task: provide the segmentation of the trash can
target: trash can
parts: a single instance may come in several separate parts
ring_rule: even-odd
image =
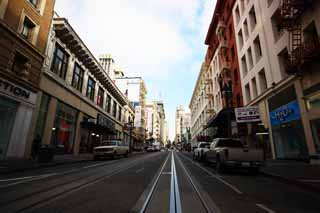
[[[38,157],[38,162],[42,163],[51,162],[53,160],[55,149],[53,146],[44,144],[39,148]]]

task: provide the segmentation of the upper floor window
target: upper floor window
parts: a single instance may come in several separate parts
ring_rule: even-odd
[[[113,101],[113,116],[116,117],[117,113],[117,105],[116,101]]]
[[[90,77],[89,76],[88,81],[86,95],[89,99],[94,100],[95,84],[96,82]]]
[[[109,95],[107,95],[106,106],[106,110],[109,114],[111,110],[111,96]]]
[[[66,76],[67,66],[69,58],[69,57],[65,51],[57,44],[56,44],[54,53],[53,60],[51,68],[51,71],[55,73],[60,77],[64,79],[65,79]]]
[[[118,120],[121,121],[122,117],[122,109],[120,105],[119,107],[118,116]]]
[[[26,39],[30,41],[32,38],[33,31],[36,25],[27,17],[25,17],[23,23],[22,29],[21,31],[21,35],[26,38]]]
[[[99,87],[97,100],[97,104],[101,107],[103,107],[104,97],[104,90],[100,87]]]
[[[28,2],[29,2],[35,7],[37,7],[38,0],[28,0]]]
[[[83,81],[84,75],[84,71],[76,62],[75,64],[74,71],[72,81],[72,86],[81,92],[82,90]]]
[[[14,58],[13,66],[12,67],[12,71],[14,71],[16,73],[20,73],[27,68],[28,62],[28,58],[27,58],[23,55],[21,53],[17,52]]]

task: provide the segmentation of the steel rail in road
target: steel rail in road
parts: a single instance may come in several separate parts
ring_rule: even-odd
[[[215,212],[219,212],[219,210],[217,210],[217,207],[215,207],[216,211],[213,211],[212,207],[208,207],[210,206],[206,200],[200,192],[199,188],[198,188],[190,174],[182,162],[179,156],[177,156],[178,161],[180,164],[183,170],[187,176],[191,184],[200,200],[206,212],[211,213]]]
[[[170,213],[180,213],[182,212],[180,195],[178,181],[176,169],[174,155],[172,151],[171,158],[172,158],[171,165],[171,181],[170,200]]]
[[[119,165],[110,173],[102,175],[93,179],[94,175],[83,177],[78,178],[75,180],[68,181],[64,183],[58,184],[52,187],[32,193],[23,196],[10,201],[1,205],[0,204],[1,210],[10,209],[14,208],[9,205],[14,203],[12,202],[22,202],[27,200],[36,196],[40,196],[44,195],[48,192],[48,196],[44,196],[44,198],[41,198],[25,206],[16,209],[15,212],[26,212],[33,211],[52,202],[68,195],[75,192],[92,185],[105,179],[111,177],[129,169],[139,164],[139,159],[133,159],[135,160],[124,167],[123,165]],[[75,184],[74,181],[80,181],[83,179],[89,179],[78,184]],[[58,190],[63,187],[66,189]],[[57,190],[56,192],[55,194],[55,190]]]
[[[170,154],[169,153],[161,168],[153,183],[151,188],[143,204],[141,209],[139,211],[140,213],[144,213],[146,210],[148,205],[151,200],[152,196],[159,181],[161,174],[162,174],[166,164],[167,164],[167,162],[169,158]],[[133,210],[132,212],[134,212]]]

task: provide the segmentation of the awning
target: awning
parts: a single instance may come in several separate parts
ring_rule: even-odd
[[[230,121],[233,120],[235,120],[235,116],[234,109],[232,108],[230,109],[223,109],[214,116],[209,119],[206,125],[205,129],[212,127],[223,127],[228,125],[226,125],[228,121],[228,116],[230,116]]]
[[[96,131],[98,133],[107,133],[115,135],[117,134],[115,128],[113,128],[105,126],[99,125],[92,121],[88,120],[85,120],[80,123],[80,125],[81,127],[87,129],[91,131]]]

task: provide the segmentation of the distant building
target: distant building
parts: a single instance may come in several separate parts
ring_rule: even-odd
[[[183,142],[183,137],[182,137],[187,131],[187,129],[191,127],[191,115],[190,111],[181,106],[178,106],[176,110],[175,135],[175,141],[176,143]]]
[[[147,90],[144,81],[141,77],[119,77],[114,79],[114,82],[120,90],[129,100],[132,106],[134,107],[135,113],[134,128],[135,126],[134,132],[137,137],[136,138],[136,144],[140,142],[140,144],[144,142],[146,137],[146,133],[145,129],[146,125],[145,111],[146,99]]]

